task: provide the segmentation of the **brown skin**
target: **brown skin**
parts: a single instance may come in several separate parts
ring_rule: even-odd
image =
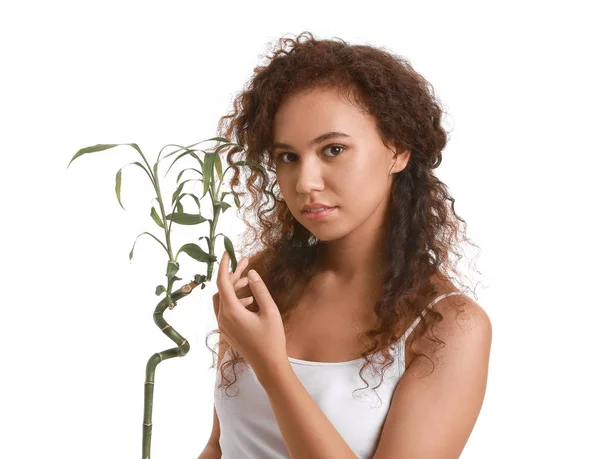
[[[304,360],[320,362],[343,362],[359,358],[364,349],[364,344],[359,342],[358,335],[363,332],[374,327],[378,317],[373,310],[377,294],[382,285],[372,281],[354,285],[333,285],[318,277],[308,284],[300,301],[293,311],[289,320],[285,325],[288,356]],[[435,276],[432,280],[440,293],[459,291],[450,281]],[[413,348],[413,339],[416,335],[414,330],[406,341],[405,365],[407,369],[415,355]],[[344,308],[344,314],[339,314],[339,309],[342,304]],[[416,329],[423,326],[425,322],[420,322]],[[417,341],[415,349],[420,348]],[[404,324],[401,331],[408,327]],[[422,336],[421,341],[426,341]]]
[[[303,360],[330,362],[348,361],[358,358],[365,346],[357,340],[357,334],[374,326],[376,319],[374,305],[383,284],[381,273],[382,230],[389,204],[393,175],[405,168],[410,158],[410,150],[397,155],[395,149],[388,149],[383,143],[376,128],[376,120],[342,98],[336,89],[319,88],[291,96],[282,102],[274,118],[274,143],[285,143],[295,148],[274,148],[277,180],[284,199],[294,217],[322,241],[328,241],[322,270],[309,285],[286,326],[288,355]],[[335,215],[325,221],[310,221],[301,211],[303,205],[310,202],[320,202],[332,206],[339,206]],[[351,136],[329,139],[315,145],[310,144],[311,140],[328,131],[342,132]],[[335,342],[335,346],[321,346],[322,341]],[[407,365],[412,353],[407,345]],[[348,313],[340,314],[340,306]],[[329,339],[335,333],[336,340]]]
[[[386,148],[378,134],[374,119],[340,98],[335,90],[317,89],[291,96],[282,103],[275,117],[274,141],[292,146],[274,150],[276,156],[285,152],[285,156],[276,160],[277,179],[284,199],[295,218],[322,241],[327,242],[320,273],[312,279],[286,325],[286,346],[288,356],[311,361],[338,362],[357,359],[365,348],[356,335],[373,326],[376,319],[373,307],[382,286],[380,262],[385,245],[382,239],[382,230],[388,208],[393,175],[406,167],[411,154]],[[465,334],[454,319],[456,296],[436,304],[435,309],[450,317],[440,329],[442,338],[450,344],[440,355],[439,363],[450,362],[425,379],[416,379],[416,375],[425,375],[431,369],[424,359],[414,358],[421,351],[433,357],[434,351],[425,343],[407,341],[406,372],[395,394],[378,450],[377,458],[408,457],[409,451],[423,451],[423,457],[458,457],[474,423],[483,399],[491,333],[487,316],[473,301],[467,301],[467,317],[473,318],[468,329],[478,330],[476,334]],[[258,375],[266,389],[278,422],[290,451],[300,456],[309,454],[313,457],[352,457],[348,446],[314,403],[286,363],[270,372]],[[446,439],[445,443],[431,444],[419,429],[432,429],[434,419],[441,419],[438,402],[443,395],[443,406],[451,406],[461,388],[469,389],[461,396],[462,404],[451,409],[453,421],[440,422],[435,436]],[[339,207],[331,218],[321,222],[308,220],[301,211],[303,205],[315,201]],[[317,145],[309,144],[313,138],[330,131],[344,132],[352,137],[330,139]],[[433,276],[439,294],[457,290],[448,280]],[[218,443],[218,420],[216,416],[210,441]],[[318,345],[325,342],[335,344],[328,347]],[[406,434],[408,424],[414,432]]]
[[[337,90],[320,88],[290,96],[282,102],[274,118],[274,143],[287,143],[295,148],[274,148],[275,156],[286,153],[283,157],[276,160],[276,177],[284,199],[292,214],[298,221],[322,241],[327,241],[326,253],[323,264],[323,279],[333,285],[353,286],[360,291],[373,279],[365,278],[365,273],[377,273],[380,268],[380,254],[383,247],[382,230],[389,203],[393,176],[404,169],[410,157],[409,150],[396,155],[396,150],[386,148],[377,132],[375,119],[342,99]],[[308,220],[301,210],[308,202],[321,202],[330,206],[339,206],[331,217],[321,222]],[[311,145],[310,141],[320,135],[331,131],[343,132],[351,137],[329,139],[317,145]],[[345,149],[330,146],[332,144],[342,145]]]

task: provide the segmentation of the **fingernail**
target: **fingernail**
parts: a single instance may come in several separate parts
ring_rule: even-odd
[[[260,278],[258,274],[255,270],[250,270],[248,274],[249,280],[252,281],[258,281]]]

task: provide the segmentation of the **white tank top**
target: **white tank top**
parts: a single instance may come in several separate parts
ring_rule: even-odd
[[[380,387],[373,389],[382,379],[371,368],[365,368],[363,376],[369,383],[369,390],[358,374],[364,362],[363,358],[345,362],[314,362],[288,357],[294,371],[313,399],[359,459],[371,458],[375,452],[396,385],[405,371],[405,341],[430,307],[447,296],[459,294],[461,292],[451,292],[442,295],[433,300],[391,349],[395,361],[386,369]],[[249,364],[236,365],[235,372],[237,380],[228,390],[228,395],[216,387],[221,380],[220,369],[216,371],[214,398],[220,426],[220,437],[219,442],[223,459],[289,459],[290,456],[265,391]],[[372,356],[376,365],[383,361],[382,350]]]

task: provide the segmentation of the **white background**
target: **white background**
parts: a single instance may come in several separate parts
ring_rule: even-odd
[[[148,235],[139,238],[132,264],[127,257],[136,236],[146,230],[162,236],[149,214],[153,191],[145,174],[137,166],[123,169],[122,210],[114,194],[116,170],[140,158],[132,148],[124,146],[79,158],[67,169],[68,162],[79,149],[99,143],[137,143],[152,164],[166,143],[191,144],[215,136],[217,123],[276,39],[309,30],[318,38],[340,37],[347,41],[384,47],[404,57],[433,84],[449,115],[445,122],[452,132],[438,174],[455,196],[457,212],[468,222],[468,234],[482,249],[476,266],[484,276],[476,298],[493,322],[493,343],[486,399],[462,458],[598,458],[598,359],[597,230],[598,194],[598,28],[591,2],[362,2],[173,2],[106,0],[99,2],[4,2],[0,8],[1,70],[0,74],[2,239],[2,352],[0,457],[129,458],[141,456],[144,368],[151,354],[175,346],[153,325],[154,287],[165,280],[165,253]],[[153,417],[152,458],[195,459],[204,447],[212,428],[214,369],[204,338],[216,325],[211,301],[216,285],[196,290],[165,317],[192,344],[188,356],[163,362],[157,367]],[[220,230],[235,238],[242,231],[241,221],[232,207],[220,220]],[[180,275],[186,282],[205,267],[182,254]],[[174,226],[174,247],[196,240],[201,234]],[[170,197],[176,174],[170,173],[162,191]],[[192,158],[175,167],[192,167]]]

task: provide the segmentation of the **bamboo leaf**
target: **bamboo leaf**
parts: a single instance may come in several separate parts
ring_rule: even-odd
[[[160,217],[156,211],[154,207],[151,208],[151,212],[150,214],[152,218],[156,223],[159,227],[164,228],[164,225]]]
[[[135,240],[131,250],[129,254],[129,259],[131,262],[133,255],[134,249],[137,242],[137,240],[141,235],[146,234],[154,238],[164,249],[167,253],[168,255],[168,250],[166,246],[154,235],[148,232],[143,232],[138,235]]]
[[[231,241],[228,237],[221,233],[219,233],[223,236],[224,240],[224,245],[230,257],[232,263],[231,270],[231,271],[235,271],[237,266],[237,260],[235,255],[235,251],[233,245]]]
[[[185,168],[178,174],[177,178],[176,183],[179,183],[179,181],[183,173],[188,170],[192,170],[198,172],[202,177],[202,172],[197,169],[193,168]]]
[[[221,160],[218,154],[215,154],[215,165],[218,177],[221,182],[223,178],[223,176],[222,165]]]
[[[240,201],[238,196],[236,192],[232,191],[226,191],[221,194],[221,196],[220,201],[224,201],[224,197],[228,194],[232,194],[234,198],[235,203],[238,209],[241,207]]]
[[[184,196],[190,196],[196,202],[198,209],[199,213],[201,211],[201,207],[200,202],[196,195],[195,195],[191,193],[184,193],[180,195],[179,199],[180,201],[182,200]]]
[[[249,161],[238,161],[233,163],[234,165],[243,166],[252,166],[256,167],[260,169],[266,174],[267,174],[265,167],[255,162]],[[231,165],[225,169],[224,173],[226,173],[228,169],[232,167]]]
[[[120,198],[121,182],[121,169],[119,169],[116,175],[116,179],[115,190],[118,201],[121,207],[125,210],[124,206],[123,206]]]
[[[231,206],[230,204],[223,201],[214,201],[215,207],[217,207],[221,208],[223,213]]]
[[[179,200],[176,205],[176,209],[177,213],[183,213],[184,209],[183,206]]]
[[[177,213],[168,214],[166,217],[167,220],[171,220],[176,223],[183,225],[194,225],[202,223],[206,221],[205,218],[198,214],[181,213],[177,212]]]
[[[156,296],[160,296],[162,294],[160,293],[166,292],[166,288],[162,285],[158,285],[156,288],[155,293]]]
[[[162,147],[160,151],[158,156],[158,160],[159,162],[167,157],[177,153],[181,151],[181,150],[192,151],[199,151],[192,148],[193,147],[203,142],[197,142],[186,147],[176,144],[168,144]],[[161,156],[164,149],[171,146],[179,147],[178,149],[170,153],[166,156],[161,159]]]
[[[122,170],[129,165],[133,164],[138,166],[147,172],[143,165],[140,163],[136,161],[128,164],[120,169],[119,170],[116,175],[116,179],[115,190],[118,201],[122,208],[125,210],[124,206],[122,204],[121,198],[120,196],[122,179],[121,174],[122,174]]]
[[[182,246],[178,251],[176,255],[176,259],[178,257],[179,253],[183,252],[198,261],[207,263],[210,261],[216,262],[217,260],[216,256],[211,256],[200,248],[197,244],[193,243],[189,243]]]
[[[233,194],[235,203],[238,209],[240,209],[241,206],[238,194],[232,191],[231,194]]]
[[[169,279],[173,278],[178,271],[179,269],[179,265],[180,264],[175,261],[169,260],[167,266],[167,270],[166,275],[168,279]]]
[[[202,161],[198,156],[193,150],[189,150],[182,153],[171,163],[171,164],[164,175],[166,176],[175,163],[181,158],[189,154],[191,156],[193,156],[202,166]],[[169,154],[162,158],[163,159],[164,159],[176,153],[177,152],[174,152]]]
[[[240,147],[241,147],[240,145],[232,142],[227,142],[225,143],[220,145],[215,151],[216,155],[217,154],[223,149],[229,146]]]
[[[73,157],[70,161],[67,167],[68,168],[73,161],[77,158],[85,154],[93,153],[106,150],[117,146],[126,145],[133,147],[142,157],[146,163],[148,163],[145,157],[141,151],[138,145],[134,143],[129,143],[125,144],[99,144],[92,146],[86,147],[79,150]],[[138,164],[146,172],[150,179],[153,184],[155,180],[149,170],[144,167],[140,162],[130,163],[131,164]]]
[[[200,284],[205,282],[207,280],[207,276],[205,275],[196,274],[194,277],[194,281],[196,284]]]
[[[183,188],[185,184],[188,180],[186,180],[179,185],[175,191],[172,196],[172,200],[171,204],[173,204],[177,199]]]
[[[93,153],[106,150],[123,144],[97,144],[97,145],[86,147],[79,150],[72,158],[69,163],[67,169],[73,161],[77,158],[85,154]]]
[[[215,154],[211,153],[206,153],[204,157],[203,172],[203,181],[204,187],[202,197],[203,199],[209,189],[210,184],[212,180],[213,176],[212,172],[213,168]]]
[[[187,179],[180,184],[173,194],[172,197],[171,205],[173,205],[177,199],[182,190],[185,183],[192,181],[193,182],[202,181],[202,179]]]

